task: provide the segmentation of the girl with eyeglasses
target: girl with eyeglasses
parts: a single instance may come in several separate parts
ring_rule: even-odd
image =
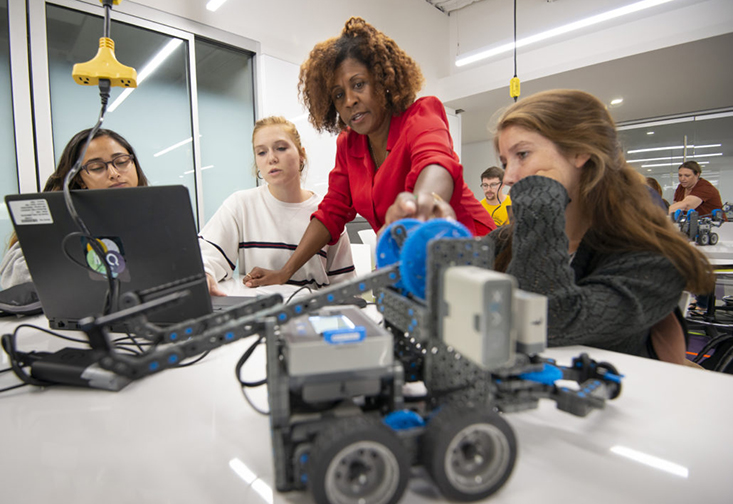
[[[96,132],[82,160],[82,170],[71,180],[70,189],[102,189],[147,186],[148,181],[140,166],[132,146],[120,135],[112,130],[101,129]],[[10,239],[8,249],[0,265],[0,287],[7,288],[26,282],[32,281],[21,249],[14,232]],[[65,146],[56,170],[48,179],[43,190],[45,192],[62,190],[65,177],[77,161],[92,129],[86,129],[77,133]]]

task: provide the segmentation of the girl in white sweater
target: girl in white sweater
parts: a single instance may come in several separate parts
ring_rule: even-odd
[[[301,179],[306,160],[306,154],[295,125],[281,117],[270,117],[259,120],[255,125],[252,141],[258,178],[262,178],[267,184],[256,188],[239,191],[228,197],[199,234],[204,265],[211,295],[226,295],[218,286],[218,282],[230,278],[238,260],[240,272],[246,273],[256,266],[269,269],[280,269],[292,254],[310,221],[311,214],[317,209],[321,197],[301,187]],[[325,247],[294,274],[287,283],[318,288],[354,277],[355,273],[348,237],[345,231],[335,245]],[[249,276],[245,275],[242,282],[247,283]]]

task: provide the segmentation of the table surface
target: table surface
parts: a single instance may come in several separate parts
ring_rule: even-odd
[[[251,338],[212,351],[204,360],[187,368],[171,369],[130,384],[119,392],[66,387],[25,387],[0,394],[0,502],[121,503],[311,503],[305,492],[275,492],[268,419],[248,405],[234,375],[235,363],[250,344]],[[733,377],[586,347],[549,348],[543,355],[556,358],[559,364],[569,364],[573,357],[586,350],[595,360],[612,362],[625,376],[621,397],[582,419],[557,410],[553,401],[542,401],[538,409],[504,416],[515,430],[520,450],[514,472],[505,486],[485,503],[569,502],[623,503],[728,503],[733,489],[729,470],[733,464]],[[408,504],[444,502],[436,490],[418,467],[401,502]],[[19,350],[54,350],[67,344],[33,329],[21,329],[18,338]],[[259,347],[245,367],[242,377],[252,379],[265,377],[264,346]],[[253,403],[267,410],[265,386],[250,392]],[[19,324],[16,320],[0,319],[0,331],[6,333]],[[10,373],[0,374],[0,389],[18,382]],[[43,316],[23,320],[47,327]],[[4,353],[1,369],[9,366]]]

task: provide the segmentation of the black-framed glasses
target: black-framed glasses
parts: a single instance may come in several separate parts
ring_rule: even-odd
[[[82,166],[82,167],[90,176],[101,177],[106,175],[109,166],[111,163],[118,172],[123,173],[129,170],[133,165],[134,156],[129,154],[125,155],[121,155],[107,162],[99,160],[90,161],[90,162]]]
[[[485,183],[483,183],[479,186],[483,189],[491,188],[492,189],[496,189],[502,185],[501,181],[496,183],[489,184]]]

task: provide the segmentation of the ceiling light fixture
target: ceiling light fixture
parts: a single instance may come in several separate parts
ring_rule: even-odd
[[[167,43],[149,62],[138,74],[137,81],[138,86],[158,68],[173,52],[177,47],[183,43],[182,39],[174,38]],[[109,107],[107,112],[112,112],[137,88],[126,88]]]
[[[631,150],[627,151],[627,154],[632,154],[637,153],[659,151],[683,149],[686,147],[683,145],[675,145],[675,146],[648,148]],[[687,148],[690,149],[699,149],[717,147],[721,147],[723,144],[710,144],[708,145],[702,145],[698,146],[694,145],[688,145]]]
[[[672,1],[673,0],[644,0],[619,8],[615,9],[571,23],[530,36],[516,41],[516,47],[519,48],[584,28],[613,19]],[[512,51],[515,46],[514,41],[494,48],[481,51],[477,53],[458,57],[455,64],[459,67],[485,59],[503,53]]]
[[[645,134],[649,135],[653,135],[656,133],[653,131],[649,131]]]
[[[613,99],[610,103],[612,105],[618,105],[622,103],[623,102],[623,98],[615,98],[617,99]]]
[[[685,156],[680,155],[678,156],[670,156],[655,158],[639,159],[631,160],[627,160],[628,163],[645,162],[660,161],[664,161],[676,159],[683,159]],[[714,153],[710,154],[701,154],[693,156],[688,156],[691,157],[699,158],[706,157],[715,157],[722,156],[724,153]]]
[[[664,167],[671,166],[677,166],[681,163],[676,162],[675,163],[671,163],[649,164],[645,164],[641,165],[641,168]],[[702,161],[697,163],[700,165],[705,165],[709,164],[709,161]]]

